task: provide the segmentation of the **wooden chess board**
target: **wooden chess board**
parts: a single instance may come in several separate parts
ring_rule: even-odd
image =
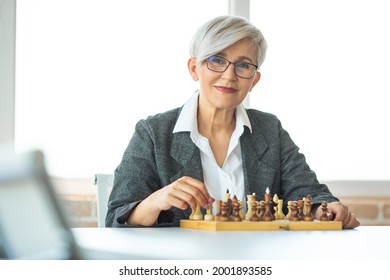
[[[291,230],[303,230],[301,231],[307,230],[311,231],[316,230],[342,230],[342,223],[337,221],[328,221],[324,222],[317,220],[311,222],[301,221],[296,222],[285,220],[279,220],[268,222],[252,222],[248,221],[236,222],[210,221],[202,220],[180,220],[180,228],[194,229],[216,231],[268,231]]]

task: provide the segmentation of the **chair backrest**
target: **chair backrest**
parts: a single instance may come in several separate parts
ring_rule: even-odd
[[[98,223],[98,227],[105,227],[105,220],[107,212],[108,205],[108,201],[113,185],[114,175],[112,174],[95,174],[95,177],[94,182],[97,188],[97,193],[96,197],[97,201],[97,209]]]

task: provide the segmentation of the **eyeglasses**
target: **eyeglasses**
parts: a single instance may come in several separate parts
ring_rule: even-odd
[[[257,65],[245,62],[232,62],[222,57],[218,56],[212,56],[206,59],[207,64],[207,68],[212,71],[221,73],[225,71],[226,71],[230,64],[233,64],[236,76],[246,79],[249,79],[253,77],[256,72],[258,68],[258,66]]]

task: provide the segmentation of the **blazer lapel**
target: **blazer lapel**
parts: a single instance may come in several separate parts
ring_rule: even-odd
[[[170,181],[173,182],[180,178],[184,176],[188,176],[196,179],[203,182],[203,174],[199,150],[196,146],[191,140],[189,132],[182,132],[178,133],[174,133],[173,138],[171,150],[171,155],[173,159],[180,163],[181,167],[175,175],[170,178]],[[189,207],[187,210],[183,211],[188,217],[191,213],[191,209]]]
[[[260,133],[251,133],[247,127],[244,132],[241,138],[241,145],[243,168],[244,173],[245,193],[248,194],[256,193],[257,194],[264,193],[267,187],[271,190],[273,183],[275,174],[275,170],[262,163],[261,159],[265,153],[269,148],[264,136]]]
[[[192,141],[189,135],[189,132],[180,132],[173,135],[172,147],[170,152],[173,159],[180,163],[182,167],[177,174],[171,177],[171,182],[176,180],[183,176],[189,176],[199,180],[203,181],[203,175],[199,150],[196,146]]]

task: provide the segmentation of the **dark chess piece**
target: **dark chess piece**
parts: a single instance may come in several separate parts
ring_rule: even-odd
[[[304,205],[304,200],[302,199],[303,200],[298,200],[298,217],[301,219],[299,220],[304,220],[304,215],[303,211]]]
[[[257,214],[257,207],[258,203],[257,201],[253,201],[251,204],[252,216],[250,217],[250,221],[260,221],[260,219]]]
[[[262,217],[262,221],[271,221],[275,220],[275,218],[272,212],[273,204],[272,206],[271,195],[269,190],[267,187],[264,197],[265,211]]]
[[[241,222],[242,220],[241,216],[240,218],[240,212],[239,214],[240,209],[240,205],[238,201],[233,199],[232,202],[232,208],[233,213],[231,217],[231,220],[235,222]]]
[[[221,215],[218,220],[221,221],[228,221],[230,220],[230,216],[228,214],[228,209],[229,207],[227,202],[222,202],[221,205]]]
[[[329,221],[329,218],[327,214],[328,212],[327,206],[327,202],[323,201],[325,202],[322,202],[321,206],[322,214],[320,218],[320,221]]]
[[[298,215],[298,203],[296,201],[292,201],[290,204],[291,214],[288,219],[290,220],[288,221],[300,221],[300,219]]]
[[[258,207],[257,206],[258,211],[258,215],[260,219],[261,222],[262,220],[263,216],[265,212],[265,203],[264,201],[260,201]]]

